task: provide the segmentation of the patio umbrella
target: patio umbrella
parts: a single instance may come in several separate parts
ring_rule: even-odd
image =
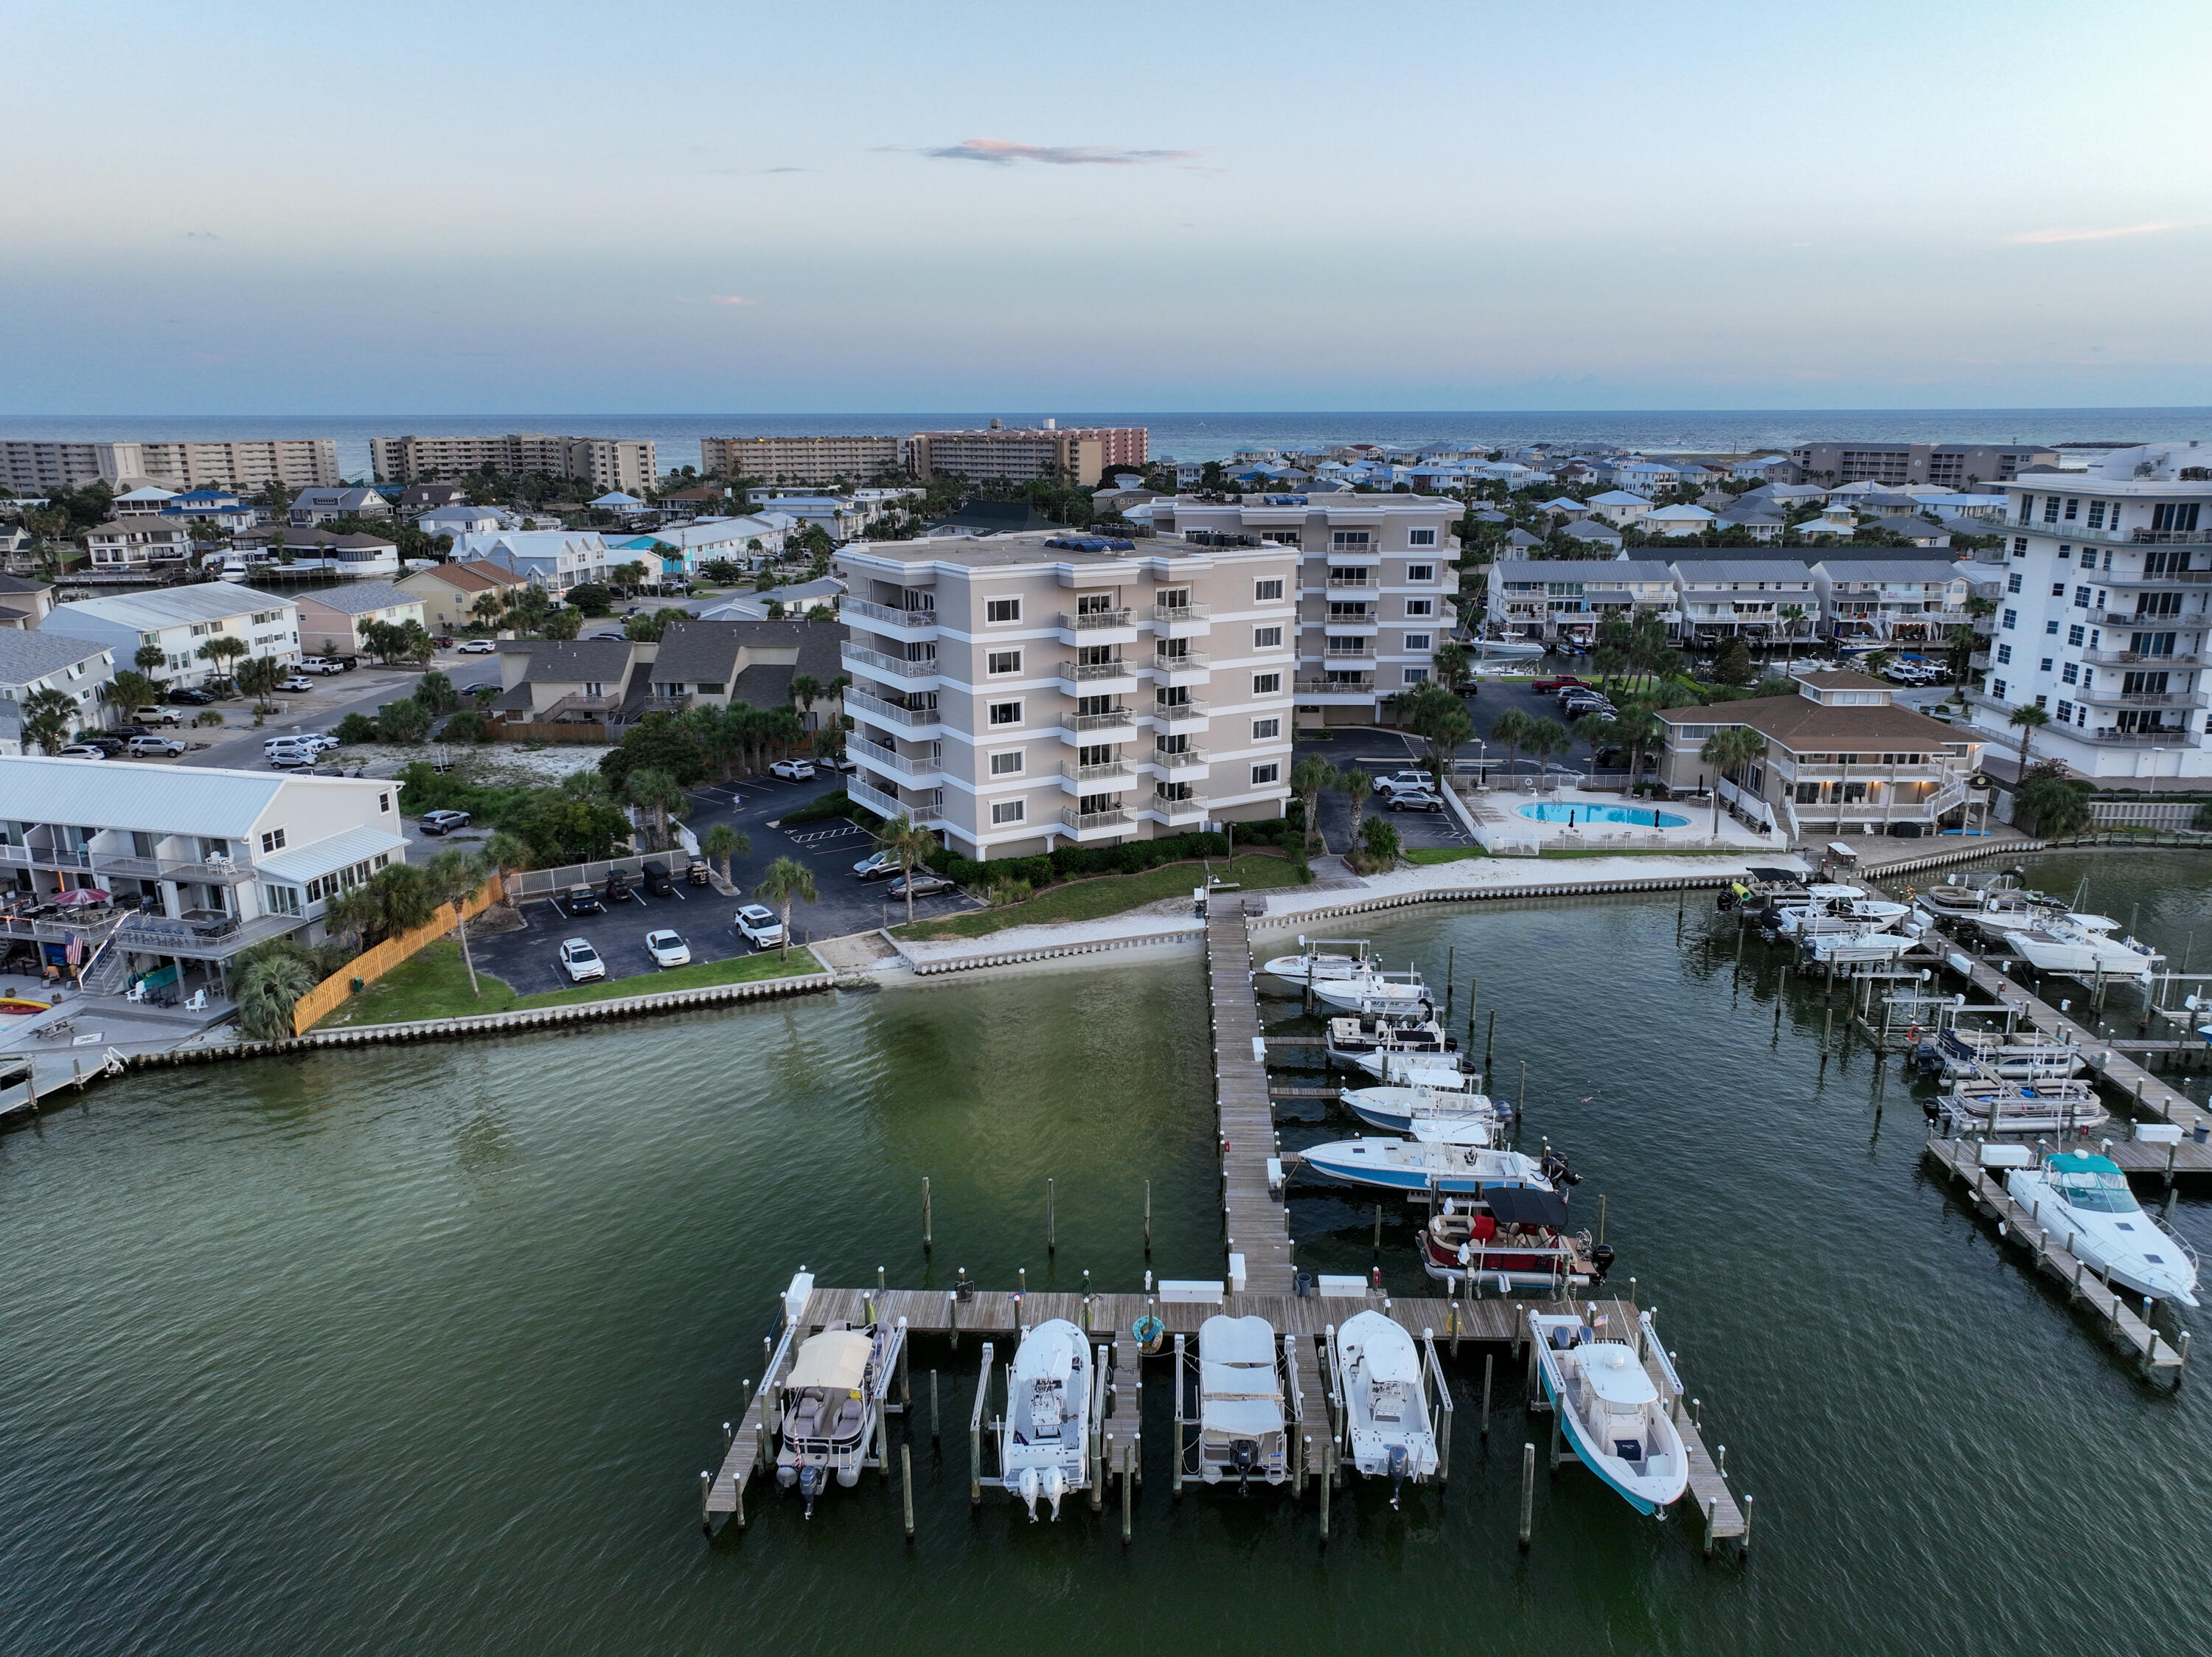
[[[77,906],[106,904],[112,901],[112,894],[105,890],[86,886],[64,891],[57,894],[52,901],[58,906]]]

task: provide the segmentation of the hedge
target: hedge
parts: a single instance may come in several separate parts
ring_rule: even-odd
[[[939,850],[927,860],[933,870],[960,884],[979,888],[1011,880],[1024,880],[1040,889],[1054,881],[1095,874],[1139,873],[1164,864],[1231,855],[1229,836],[1220,832],[1198,832],[1109,846],[1064,845],[1048,855],[981,862],[963,858],[948,850]],[[1237,846],[1296,844],[1297,832],[1279,819],[1235,826]]]

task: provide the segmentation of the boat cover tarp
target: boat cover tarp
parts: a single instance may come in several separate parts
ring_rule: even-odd
[[[1349,1355],[1364,1362],[1367,1378],[1372,1382],[1415,1384],[1419,1380],[1420,1368],[1418,1353],[1411,1336],[1393,1320],[1374,1312],[1363,1312],[1348,1319],[1339,1332],[1340,1343]]]
[[[1035,1327],[1023,1339],[1015,1358],[1014,1369],[1018,1379],[1066,1383],[1072,1376],[1079,1331],[1065,1319],[1051,1319]]]
[[[1208,1364],[1241,1364],[1263,1366],[1272,1374],[1274,1357],[1274,1332],[1269,1322],[1255,1314],[1237,1318],[1218,1314],[1205,1319],[1200,1330],[1200,1350],[1202,1360]]]
[[[818,1388],[858,1392],[862,1386],[872,1342],[867,1335],[856,1331],[832,1331],[812,1337],[801,1348],[786,1386],[793,1389]]]
[[[1544,1227],[1563,1230],[1570,1221],[1567,1200],[1558,1192],[1524,1186],[1502,1186],[1484,1191],[1480,1197],[1500,1223]]]

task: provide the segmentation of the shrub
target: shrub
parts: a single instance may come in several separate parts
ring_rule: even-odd
[[[224,722],[224,716],[221,711],[208,708],[198,714],[194,722],[197,727],[210,728],[222,726]]]
[[[1023,902],[1031,896],[1033,889],[1030,880],[1020,879],[1001,880],[988,889],[988,901],[994,906],[1007,906]]]
[[[433,670],[422,675],[413,693],[413,698],[434,716],[449,713],[459,706],[460,695],[447,674],[441,671]]]
[[[422,703],[410,699],[380,706],[374,724],[381,740],[389,743],[412,745],[422,741],[428,733],[432,719],[431,712]]]
[[[469,710],[453,714],[447,720],[442,730],[443,740],[451,742],[489,743],[493,739],[492,728],[482,714]]]
[[[844,789],[838,789],[821,795],[781,815],[778,819],[781,825],[787,826],[845,817],[872,832],[881,826],[884,819],[852,802]]]
[[[372,717],[356,711],[343,716],[332,733],[341,744],[350,745],[377,742],[381,739],[378,722]]]

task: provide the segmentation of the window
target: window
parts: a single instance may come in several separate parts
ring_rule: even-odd
[[[2012,546],[2012,555],[2015,557],[2025,557],[2027,547],[2027,537],[2014,537]]]
[[[391,795],[387,793],[380,793],[379,796],[379,807],[380,813],[388,813],[391,808],[390,801]]]
[[[2063,667],[2061,676],[2063,682],[2069,685],[2079,683],[2079,667],[2076,663],[2069,662]]]
[[[2000,679],[1992,681],[1991,687],[1992,693],[2002,701],[2007,695],[2007,682],[2003,679]]]
[[[1254,584],[1254,598],[1255,602],[1279,601],[1284,597],[1284,583],[1281,578],[1257,579]]]
[[[301,912],[301,892],[298,887],[279,885],[264,885],[264,911],[274,915],[299,916]]]
[[[2086,586],[2075,588],[2074,607],[2087,609],[2089,606],[2091,589]],[[2055,590],[2054,595],[2058,595]]]
[[[2070,560],[2071,546],[2065,545],[2061,545],[2057,551],[2057,561],[2065,562]],[[2094,563],[2094,554],[2085,554],[2085,565]]]
[[[1429,671],[1426,667],[1409,667],[1402,669],[1402,682],[1408,685],[1414,685],[1428,682]]]
[[[2059,630],[2059,624],[2056,619],[2046,621],[2045,627],[2046,635],[2056,636]]]
[[[1280,648],[1283,642],[1283,628],[1278,626],[1258,627],[1254,630],[1254,648],[1257,649],[1270,649]]]
[[[2039,708],[2046,707],[2048,699],[2047,695],[2039,694],[2034,698],[2035,705]]]
[[[1251,728],[1252,740],[1255,741],[1276,740],[1279,739],[1281,726],[1279,716],[1253,720]]]
[[[1261,786],[1276,783],[1280,778],[1280,766],[1279,762],[1269,762],[1265,764],[1252,765],[1250,774],[1252,786]]]
[[[1021,600],[1018,598],[1001,598],[986,600],[986,622],[995,624],[1016,623],[1021,619]]]
[[[2022,589],[2022,575],[2016,571],[2008,574],[2006,590],[2009,594],[2019,594]]]
[[[1408,618],[1431,618],[1435,612],[1435,600],[1428,599],[1409,599],[1405,601],[1405,613]]]
[[[2197,530],[2200,508],[2198,503],[2156,504],[2153,507],[2152,530],[2158,533],[2189,533]]]
[[[2058,522],[2061,497],[2052,496],[2045,497],[2043,518],[2045,523],[2054,523]]]
[[[2058,582],[2052,585],[2051,596],[2057,598],[2064,598],[2067,589],[2064,582]]]
[[[1408,632],[1403,636],[1403,648],[1408,650],[1423,651],[1433,649],[1433,635],[1426,632]]]
[[[1256,673],[1252,676],[1252,694],[1255,696],[1268,696],[1280,694],[1282,677],[1279,673]]]
[[[2017,611],[2008,609],[2002,612],[2001,624],[2003,629],[2008,631],[2014,629],[2017,622]]]
[[[1022,822],[1025,815],[1025,801],[1015,800],[992,802],[991,820],[994,825]]]
[[[2039,662],[2039,671],[2047,673],[2053,670],[2054,661],[2052,658],[2042,658]]]
[[[2085,630],[2082,624],[2076,624],[2069,626],[2067,634],[2067,642],[2069,646],[2079,647],[2084,643]],[[2052,623],[2054,629],[2057,624]]]
[[[2069,497],[2064,501],[2063,518],[2069,521],[2076,519],[2081,500],[2077,497]]]
[[[2012,659],[2012,647],[2008,644],[2001,643],[1996,647],[1996,660],[1999,665],[2008,665]]]
[[[992,753],[988,763],[989,775],[995,777],[1019,775],[1024,771],[1024,756],[1020,750]]]
[[[260,839],[261,849],[264,853],[270,853],[284,848],[286,844],[286,831],[281,827],[261,834]]]
[[[1371,532],[1365,530],[1333,531],[1332,537],[1332,549],[1340,551],[1364,553],[1371,549]]]
[[[1018,700],[990,704],[988,710],[988,723],[993,727],[1007,727],[1019,725],[1023,721],[1023,703]]]
[[[1420,528],[1409,528],[1407,545],[1414,547],[1435,547],[1437,544],[1437,532],[1434,527]],[[1409,579],[1428,579],[1432,577],[1413,576],[1409,570]]]
[[[1019,673],[1022,664],[1022,652],[1017,649],[994,651],[987,653],[987,673],[992,675],[1001,675]]]

